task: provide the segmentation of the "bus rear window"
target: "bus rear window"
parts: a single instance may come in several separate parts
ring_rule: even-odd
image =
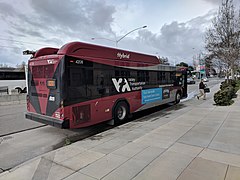
[[[34,66],[32,66],[32,73],[34,78],[52,78],[54,73],[54,65],[52,64],[48,65]]]

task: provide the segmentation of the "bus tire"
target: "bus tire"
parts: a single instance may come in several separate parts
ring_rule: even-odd
[[[114,109],[113,117],[114,119],[114,124],[118,125],[119,124],[123,122],[128,118],[129,112],[129,108],[126,102],[122,101],[121,101],[117,103]]]
[[[178,104],[180,102],[181,98],[181,94],[178,90],[175,97],[175,104]]]

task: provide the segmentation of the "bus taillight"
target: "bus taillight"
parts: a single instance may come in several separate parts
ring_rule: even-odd
[[[56,89],[56,80],[54,79],[49,79],[51,80],[47,80],[47,87],[50,89]]]

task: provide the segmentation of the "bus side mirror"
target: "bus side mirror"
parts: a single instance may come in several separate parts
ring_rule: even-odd
[[[34,51],[27,50],[23,51],[23,55],[33,55],[37,52]]]

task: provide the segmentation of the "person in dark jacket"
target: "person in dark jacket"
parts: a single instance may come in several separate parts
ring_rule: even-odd
[[[205,84],[204,85],[202,78],[199,84],[199,94],[197,95],[197,99],[198,99],[203,96],[203,100],[206,100],[206,93],[204,92]]]

